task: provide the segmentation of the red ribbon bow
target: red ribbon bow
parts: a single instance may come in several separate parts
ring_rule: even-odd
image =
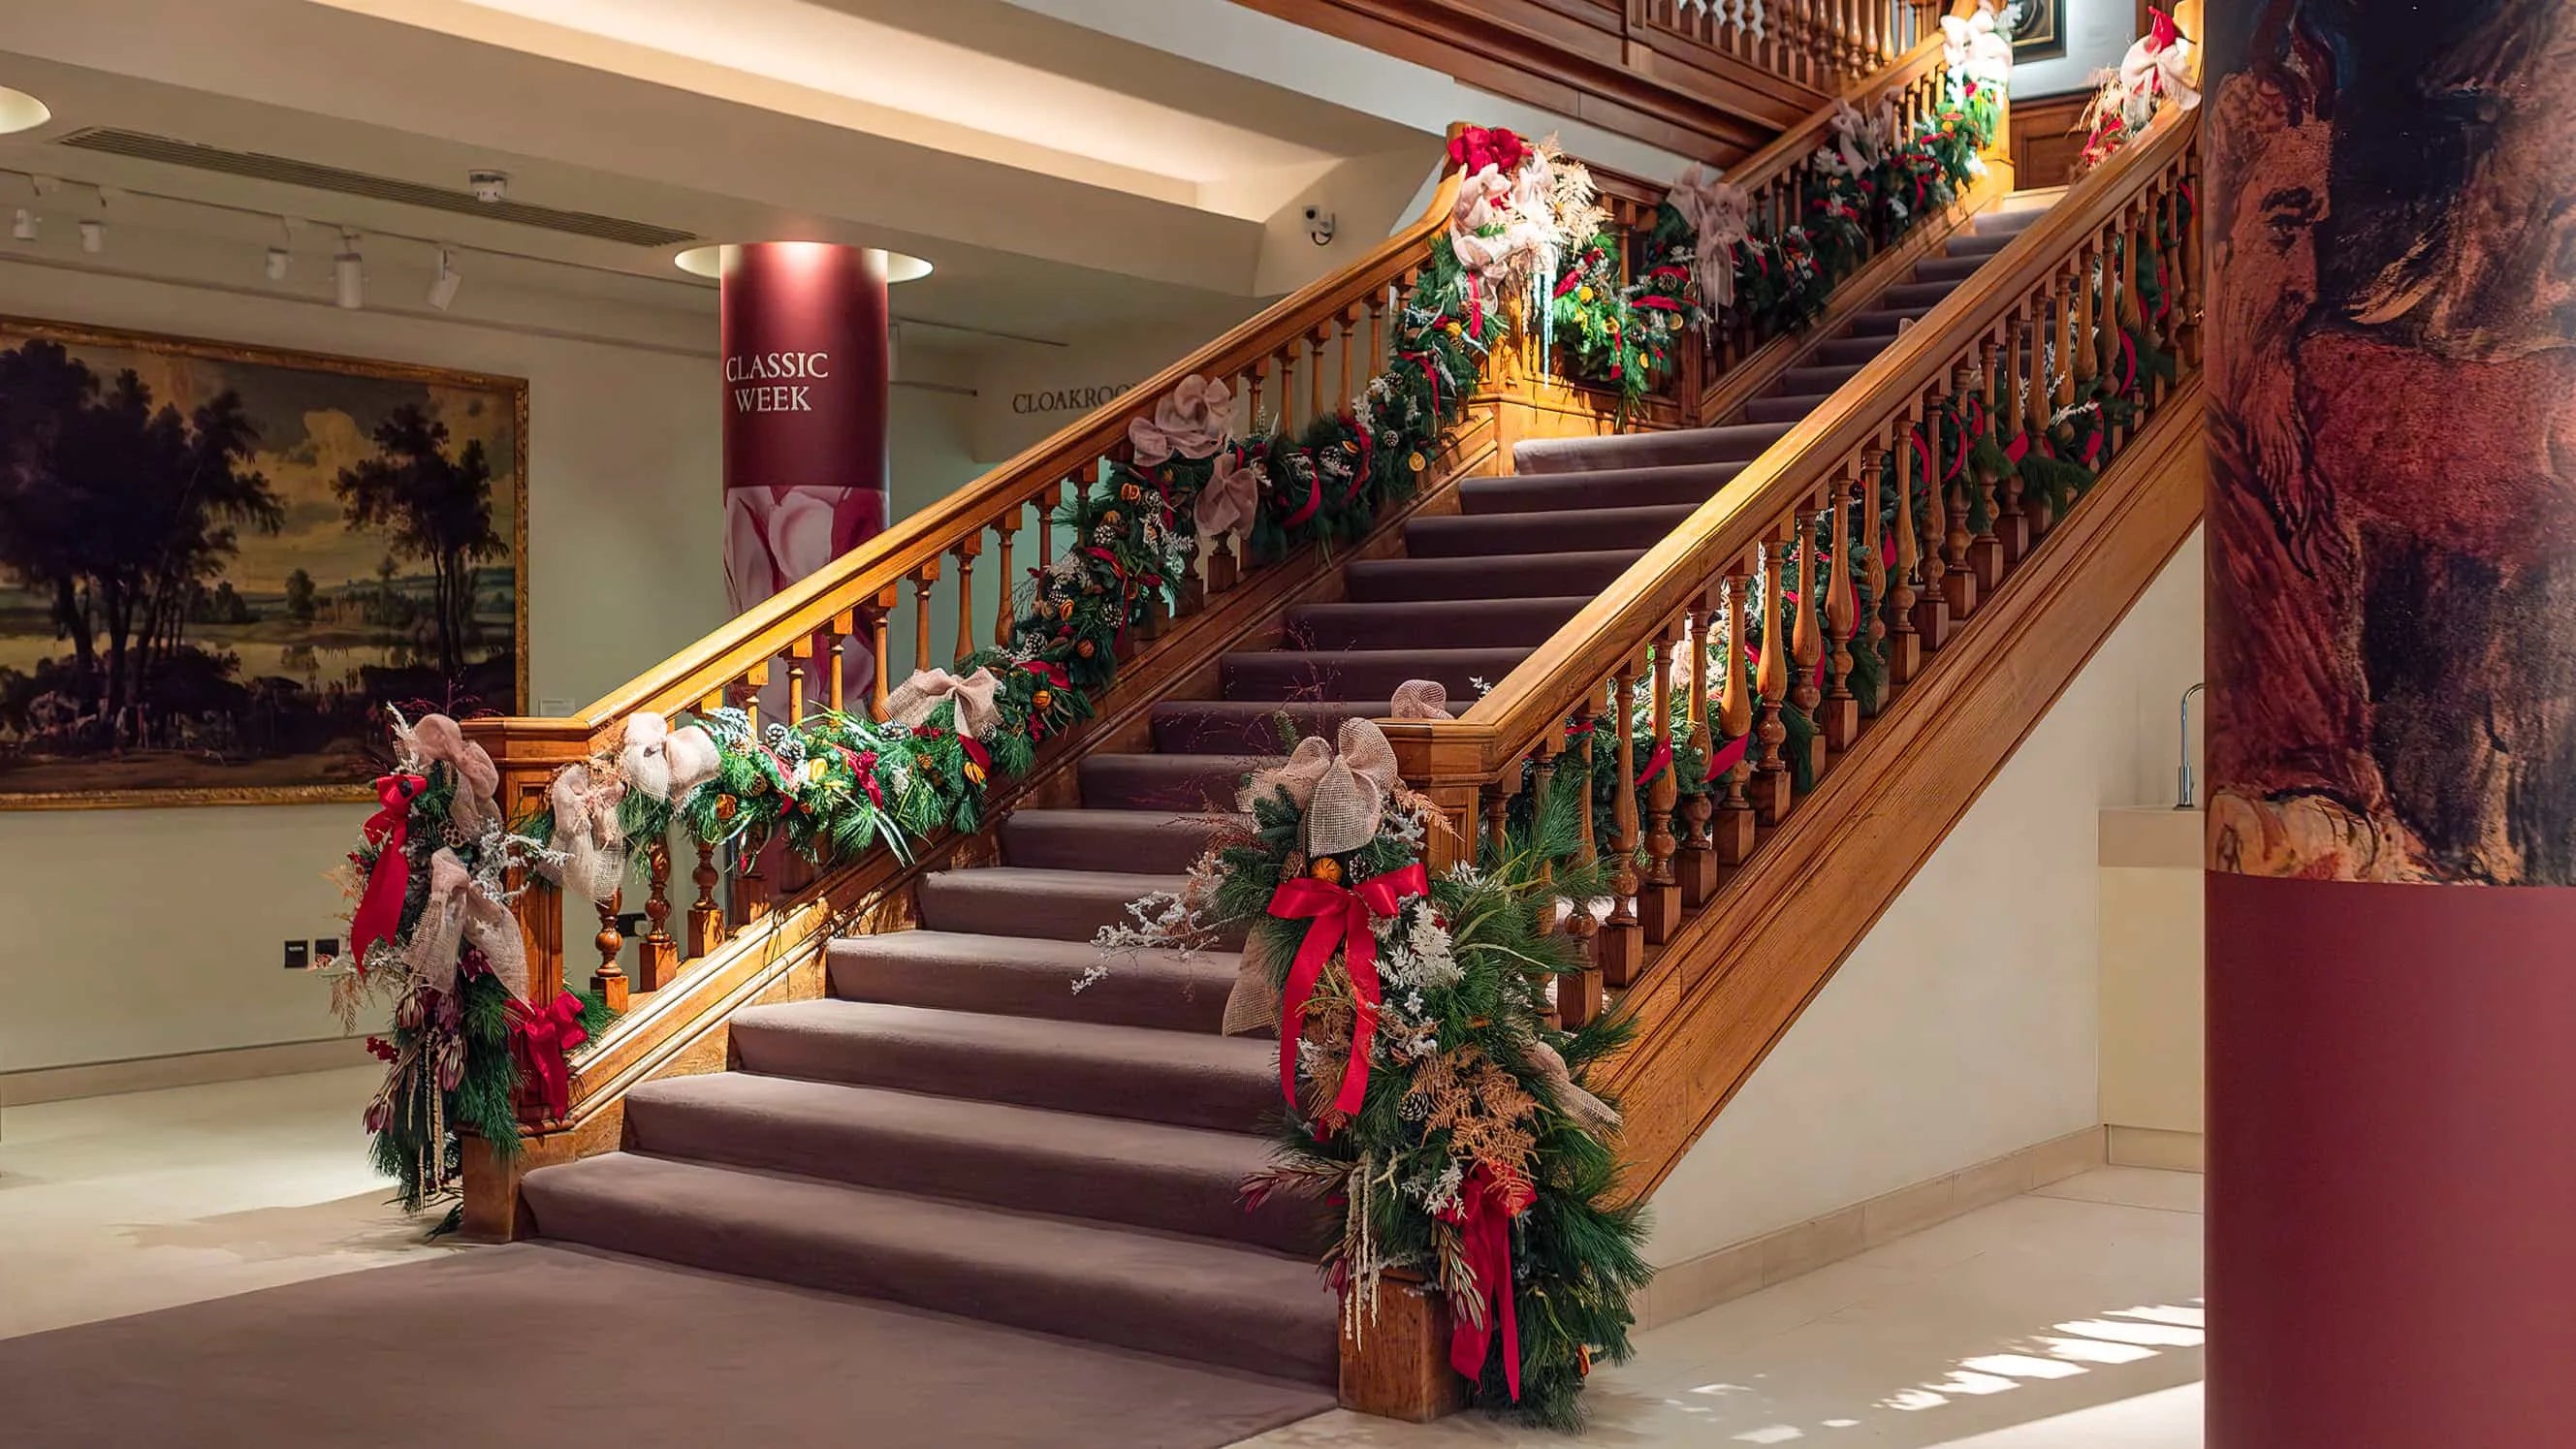
[[[532,1083],[544,1102],[549,1120],[565,1118],[570,1104],[568,1053],[588,1041],[581,1023],[583,1006],[580,998],[566,991],[545,1008],[531,1008],[514,999],[508,1003],[511,1051],[521,1070],[523,1086]]]
[[[1450,163],[1471,176],[1490,164],[1507,176],[1517,171],[1529,157],[1529,146],[1517,134],[1508,129],[1465,126],[1449,139],[1447,152]]]
[[[1480,1380],[1496,1331],[1501,1334],[1506,1384],[1515,1403],[1520,1393],[1519,1349],[1508,1223],[1528,1207],[1535,1195],[1525,1179],[1496,1177],[1480,1162],[1462,1184],[1457,1201],[1440,1213],[1441,1218],[1459,1228],[1462,1254],[1472,1276],[1481,1312],[1455,1314],[1449,1357],[1454,1370],[1472,1380]]]
[[[1310,921],[1293,962],[1285,988],[1282,1010],[1280,1073],[1283,1095],[1292,1109],[1297,1108],[1295,1075],[1304,1009],[1337,945],[1343,952],[1357,1005],[1349,1060],[1332,1107],[1345,1116],[1357,1114],[1364,1099],[1380,995],[1371,918],[1396,915],[1403,899],[1428,894],[1427,872],[1418,861],[1398,871],[1374,877],[1353,888],[1308,876],[1281,883],[1267,906],[1274,918]]]
[[[391,940],[399,929],[401,913],[408,890],[407,830],[409,806],[427,784],[422,775],[397,773],[380,777],[374,782],[382,808],[362,824],[362,835],[378,850],[362,900],[351,918],[349,945],[351,959],[363,963],[368,948],[375,940]]]

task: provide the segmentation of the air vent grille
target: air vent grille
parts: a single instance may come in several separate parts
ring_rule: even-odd
[[[693,233],[628,219],[513,202],[484,203],[462,192],[288,158],[229,150],[118,128],[87,128],[59,138],[59,144],[85,150],[496,220],[645,248],[660,248],[697,240]]]

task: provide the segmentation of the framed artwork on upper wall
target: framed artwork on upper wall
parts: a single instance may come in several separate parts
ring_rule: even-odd
[[[2064,19],[2065,0],[2019,0],[2019,9],[2012,30],[2013,57],[2016,63],[2062,57],[2068,53]]]
[[[527,689],[527,383],[520,379],[0,316],[0,809],[371,801],[386,708],[523,714]]]

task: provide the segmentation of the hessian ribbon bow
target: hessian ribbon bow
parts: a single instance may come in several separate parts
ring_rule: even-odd
[[[399,928],[401,913],[408,890],[407,829],[410,804],[427,785],[424,775],[395,772],[374,781],[381,808],[362,825],[362,834],[378,850],[365,891],[352,917],[349,939],[350,959],[363,964],[368,946],[377,940],[392,940]]]
[[[1292,1110],[1298,1108],[1295,1080],[1304,1009],[1337,947],[1342,951],[1356,1002],[1350,1057],[1332,1107],[1347,1117],[1358,1112],[1364,1099],[1370,1054],[1381,996],[1371,919],[1396,915],[1403,900],[1428,893],[1427,872],[1418,861],[1398,871],[1374,877],[1352,888],[1309,876],[1284,882],[1273,894],[1267,909],[1275,918],[1310,921],[1291,967],[1283,994],[1280,1067],[1282,1092]]]
[[[567,991],[543,1008],[530,1008],[514,998],[508,1002],[511,1050],[521,1069],[522,1083],[531,1085],[544,1101],[549,1119],[561,1119],[568,1114],[570,1099],[568,1053],[588,1041],[581,1023],[582,1001]]]

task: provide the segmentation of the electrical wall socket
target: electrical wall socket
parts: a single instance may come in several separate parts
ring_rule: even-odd
[[[341,941],[335,937],[315,938],[313,945],[313,958],[318,961],[325,961],[337,958],[341,950]]]
[[[286,940],[283,949],[283,966],[289,970],[308,970],[311,963],[312,943],[307,940]]]

